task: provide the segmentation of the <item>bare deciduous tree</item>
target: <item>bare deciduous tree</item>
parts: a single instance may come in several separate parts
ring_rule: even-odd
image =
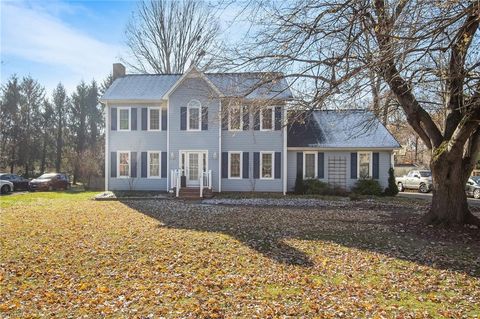
[[[426,217],[427,222],[451,225],[468,223],[480,225],[480,220],[469,212],[464,188],[480,151],[480,75],[479,42],[480,2],[476,0],[424,1],[407,0],[321,1],[308,0],[295,2],[256,2],[252,42],[232,51],[231,65],[239,70],[251,68],[274,71],[284,71],[294,90],[301,93],[302,99],[313,107],[343,104],[364,104],[371,91],[373,78],[378,75],[394,96],[408,123],[430,151],[432,156],[430,164],[434,180],[434,190],[431,208]],[[442,123],[437,123],[440,109],[446,110]]]
[[[219,26],[213,11],[208,9],[203,1],[189,0],[181,0],[175,1],[161,0],[141,2],[126,29],[127,42],[132,58],[132,63],[127,58],[125,62],[137,72],[166,74],[171,73],[182,73],[191,65],[196,65],[203,69],[207,68],[212,60],[209,55],[219,31]]]

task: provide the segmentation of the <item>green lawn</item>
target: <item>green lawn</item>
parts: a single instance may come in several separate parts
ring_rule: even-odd
[[[110,317],[195,318],[342,317],[480,318],[480,250],[478,230],[466,229],[460,233],[417,226],[423,207],[417,203],[399,203],[395,206],[369,202],[354,202],[345,207],[310,209],[234,207],[209,206],[175,201],[150,201],[97,202],[90,199],[95,193],[79,192],[53,192],[4,196],[0,197],[0,317]]]

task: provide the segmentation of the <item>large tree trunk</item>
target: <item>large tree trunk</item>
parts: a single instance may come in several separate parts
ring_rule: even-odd
[[[461,153],[455,161],[447,161],[444,156],[437,157],[432,158],[431,163],[433,182],[433,196],[430,210],[425,217],[426,222],[430,224],[449,226],[460,226],[464,224],[471,224],[480,226],[480,220],[470,212],[465,191],[466,180],[465,179],[464,168],[462,164]]]

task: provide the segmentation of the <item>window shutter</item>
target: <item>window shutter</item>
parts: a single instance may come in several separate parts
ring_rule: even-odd
[[[166,178],[167,176],[167,152],[161,152],[161,178]]]
[[[351,179],[357,179],[357,153],[351,153]]]
[[[281,112],[281,107],[275,107],[274,111],[275,113],[275,130],[281,130],[282,124],[281,120],[282,110]]]
[[[181,114],[180,115],[180,130],[186,130],[187,126],[187,107],[181,107],[180,110]]]
[[[146,108],[142,108],[141,111],[141,116],[142,130],[147,130],[148,126],[147,127],[148,114],[147,116],[148,109]]]
[[[111,108],[111,129],[112,131],[116,131],[117,129],[117,108]]]
[[[303,178],[303,152],[297,152],[297,176],[302,176]]]
[[[204,130],[208,130],[208,107],[202,107],[202,125],[201,129]]]
[[[260,112],[259,110],[255,110],[254,113],[254,130],[260,130]]]
[[[324,174],[324,153],[322,152],[318,152],[318,158],[317,162],[318,168],[317,167],[318,174],[318,178],[322,179],[325,177]]]
[[[379,154],[380,153],[377,152],[373,153],[373,159],[372,168],[373,170],[372,175],[373,179],[379,179]]]
[[[110,157],[111,165],[110,169],[111,171],[111,177],[115,178],[116,176],[117,178],[117,153],[115,152],[111,152],[111,159]]]
[[[131,108],[131,130],[137,130],[137,108]]]
[[[167,129],[167,118],[168,120],[167,115],[168,117],[167,113],[167,109],[163,109],[162,107],[161,113],[162,127],[162,131],[166,131]]]
[[[130,175],[131,177],[136,178],[137,176],[137,152],[131,152],[130,157],[131,157],[130,162],[131,160],[131,170]]]
[[[228,152],[222,152],[221,165],[221,174],[222,178],[228,178]]]
[[[141,176],[142,178],[146,178],[147,176],[147,152],[141,152]]]
[[[254,152],[253,155],[253,163],[254,167],[253,176],[254,179],[259,179],[260,175],[260,153],[258,152]]]
[[[249,130],[250,126],[250,119],[249,108],[246,104],[244,107],[243,105],[243,130]]]
[[[274,178],[276,179],[280,179],[281,177],[281,152],[275,152],[275,156],[274,163],[275,167],[274,172]]]
[[[248,179],[249,177],[249,152],[243,152],[242,155],[243,156],[242,163],[242,174],[244,179]]]

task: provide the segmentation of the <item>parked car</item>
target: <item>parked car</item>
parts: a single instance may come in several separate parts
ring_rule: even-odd
[[[0,180],[0,193],[3,194],[4,194],[15,191],[14,190],[14,186],[12,182],[5,180]]]
[[[4,180],[9,181],[13,183],[15,191],[26,190],[30,189],[29,188],[29,184],[30,180],[16,174],[2,173],[0,173],[0,180]]]
[[[471,196],[476,199],[480,199],[480,177],[476,176],[478,177],[472,177],[468,179],[465,190],[467,195],[467,196]]]
[[[70,183],[66,174],[62,173],[46,173],[37,178],[32,180],[29,185],[31,191],[40,190],[64,190],[70,188]]]
[[[408,174],[401,177],[396,177],[396,181],[399,191],[403,192],[406,189],[416,189],[423,193],[427,193],[431,191],[433,187],[431,171],[427,170],[411,170]]]

